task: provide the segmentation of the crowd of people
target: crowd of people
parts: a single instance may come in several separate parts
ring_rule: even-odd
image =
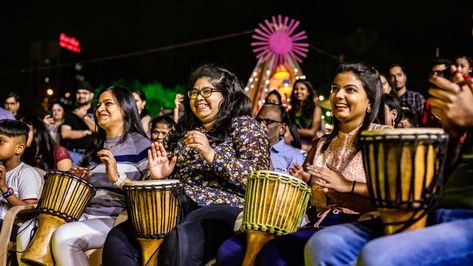
[[[179,224],[166,235],[157,259],[161,265],[241,265],[247,244],[246,236],[239,229],[237,220],[244,207],[247,176],[259,170],[269,170],[293,176],[306,182],[312,189],[311,204],[298,231],[274,238],[263,246],[256,260],[257,265],[368,265],[460,264],[473,261],[473,208],[471,170],[473,100],[472,61],[468,56],[457,56],[454,60],[436,59],[432,63],[428,96],[407,88],[406,68],[399,64],[389,65],[386,75],[364,62],[345,62],[336,67],[332,80],[329,100],[333,117],[331,131],[324,131],[321,107],[316,90],[308,80],[295,80],[289,103],[284,106],[277,90],[270,91],[255,117],[251,117],[251,103],[235,73],[213,64],[200,66],[191,73],[186,93],[176,95],[173,116],[146,113],[146,94],[137,88],[108,86],[96,93],[90,83],[82,82],[77,86],[75,107],[69,108],[61,101],[53,102],[50,112],[43,118],[21,112],[19,95],[13,92],[8,95],[0,112],[0,211],[1,222],[10,207],[38,203],[45,172],[53,170],[68,171],[87,180],[97,190],[79,220],[62,225],[52,234],[51,248],[55,263],[59,265],[88,265],[87,250],[103,248],[103,265],[138,265],[143,258],[130,220],[115,226],[115,220],[126,208],[123,186],[132,181],[172,179],[181,181],[183,193],[177,194],[181,211]],[[376,209],[371,202],[359,139],[360,133],[368,129],[407,128],[412,127],[442,127],[450,136],[449,150],[453,155],[447,158],[446,180],[440,207],[433,212],[425,229],[384,236],[375,220],[358,222],[361,216]],[[38,225],[37,218],[23,223],[15,232],[18,263]]]

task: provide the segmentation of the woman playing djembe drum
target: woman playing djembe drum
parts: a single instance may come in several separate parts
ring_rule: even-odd
[[[184,220],[172,231],[166,237],[159,253],[159,265],[201,265],[215,257],[216,250],[223,240],[232,235],[235,220],[243,205],[246,178],[248,174],[257,170],[269,168],[269,141],[264,131],[256,121],[249,116],[250,112],[249,100],[244,93],[239,81],[234,74],[223,68],[205,65],[191,73],[189,89],[185,95],[185,113],[177,129],[164,142],[164,146],[154,142],[150,156],[150,172],[153,178],[167,178],[178,179],[183,183],[184,193],[180,199],[183,211],[185,215]],[[104,265],[138,265],[141,255],[131,229],[126,223],[114,228],[108,235],[104,250]]]
[[[330,100],[334,116],[334,128],[331,134],[324,136],[313,146],[306,159],[303,167],[295,165],[290,169],[291,175],[299,177],[306,181],[310,181],[312,188],[312,204],[316,212],[309,216],[312,222],[304,230],[276,238],[264,246],[257,258],[256,265],[303,265],[303,249],[306,241],[318,228],[340,223],[357,220],[361,213],[371,210],[361,152],[357,144],[357,137],[363,129],[384,127],[384,126],[372,123],[377,120],[382,94],[382,87],[379,76],[378,71],[372,67],[361,63],[344,63],[336,69],[330,96]],[[235,237],[228,240],[220,247],[217,261],[222,265],[239,265],[242,261],[244,251],[245,239]]]
[[[112,86],[102,90],[99,94],[95,114],[96,123],[99,127],[97,137],[94,142],[88,149],[79,167],[71,170],[78,175],[85,174],[90,184],[96,189],[96,193],[86,208],[79,221],[68,223],[61,226],[53,234],[51,243],[54,260],[57,265],[87,265],[88,261],[84,251],[102,247],[107,234],[112,227],[115,219],[125,209],[125,201],[124,196],[120,189],[125,182],[140,179],[147,169],[147,151],[151,144],[142,128],[134,99],[130,91],[125,88],[117,86]],[[29,242],[34,223],[26,221],[20,229],[17,238],[17,254],[20,259]]]
[[[387,226],[371,221],[367,221],[344,224],[335,226],[321,230],[312,237],[305,248],[305,256],[306,265],[419,265],[471,265],[473,260],[473,189],[472,171],[473,167],[473,105],[473,82],[464,80],[463,75],[458,69],[452,66],[452,82],[441,76],[432,75],[429,80],[432,84],[429,90],[432,112],[439,117],[443,128],[450,136],[447,155],[445,159],[445,174],[446,180],[441,194],[439,205],[425,206],[429,208],[436,207],[434,212],[429,213],[429,222],[425,228],[400,232],[390,235],[384,235]],[[439,141],[434,144],[439,148],[445,145]],[[440,168],[443,163],[435,162],[436,168]],[[434,191],[428,197],[440,196]],[[406,224],[406,220],[402,219],[398,225]],[[440,171],[435,170],[436,174],[440,176]]]

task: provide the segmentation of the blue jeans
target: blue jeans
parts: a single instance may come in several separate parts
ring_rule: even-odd
[[[441,209],[436,211],[434,225],[418,230],[381,237],[380,227],[376,228],[362,223],[354,223],[338,225],[325,228],[314,234],[305,247],[304,253],[306,265],[357,265],[404,265],[471,265],[473,258],[473,210],[454,209],[454,210]]]
[[[70,150],[68,150],[70,156],[72,161],[72,166],[76,166],[79,165],[80,161],[82,158],[84,154],[85,153],[80,153]]]
[[[283,266],[290,265],[304,265],[303,251],[304,247],[308,240],[318,229],[314,228],[313,223],[305,227],[302,230],[277,237],[264,245],[256,259],[256,264],[259,265]],[[217,265],[234,266],[241,265],[244,258],[247,244],[245,234],[243,234],[227,239],[219,248],[217,255]],[[338,213],[334,215],[331,211],[326,217],[321,224],[321,226],[330,226],[334,224],[338,224],[355,221],[359,218],[359,215]]]

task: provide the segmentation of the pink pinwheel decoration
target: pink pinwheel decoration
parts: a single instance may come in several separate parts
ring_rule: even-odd
[[[275,59],[275,63],[278,64],[290,59],[292,57],[301,63],[302,63],[302,58],[307,56],[308,48],[309,44],[306,42],[299,42],[308,38],[305,31],[294,33],[300,22],[293,19],[290,19],[286,16],[283,21],[282,15],[278,15],[276,20],[275,16],[272,17],[272,22],[265,20],[263,24],[259,23],[259,28],[255,29],[256,34],[251,36],[256,40],[250,44],[255,47],[253,50],[257,55],[257,59],[263,58],[263,62],[271,58]]]

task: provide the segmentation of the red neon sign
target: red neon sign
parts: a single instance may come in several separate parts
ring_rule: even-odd
[[[74,52],[79,53],[80,53],[80,44],[78,40],[74,37],[70,37],[63,33],[61,33],[59,39],[59,46]]]

